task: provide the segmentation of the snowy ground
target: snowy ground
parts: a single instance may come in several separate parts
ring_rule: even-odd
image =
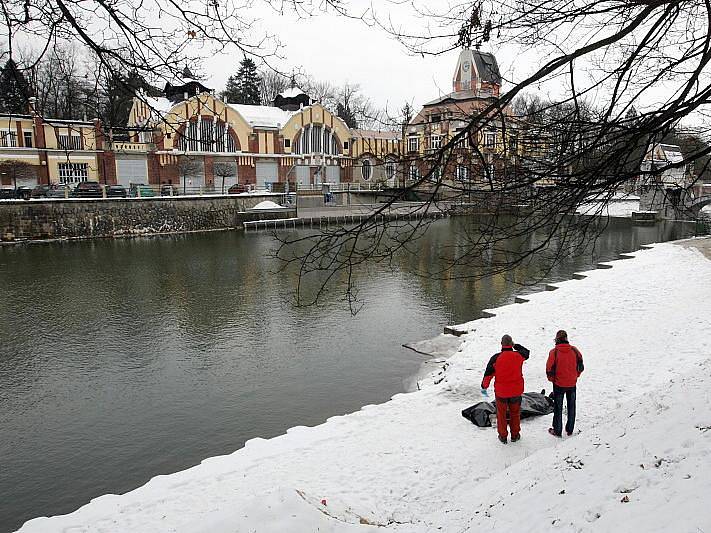
[[[711,480],[711,319],[711,261],[694,247],[664,244],[636,253],[635,259],[614,262],[614,268],[590,271],[587,279],[558,283],[559,289],[526,296],[531,302],[494,309],[496,317],[472,322],[459,352],[447,361],[446,368],[421,381],[423,389],[327,422],[314,428],[297,427],[272,440],[255,439],[231,455],[208,459],[190,470],[155,478],[142,487],[122,496],[102,496],[69,515],[31,520],[22,527],[22,532],[303,532],[394,531],[412,533],[435,531],[666,531],[711,532],[711,517],[707,503]],[[525,370],[527,390],[546,388],[545,357],[558,328],[565,328],[585,356],[586,368],[578,388],[579,435],[559,441],[546,433],[550,416],[522,422],[522,441],[504,446],[497,442],[494,429],[479,429],[461,417],[460,410],[480,400],[479,385],[484,368],[504,332],[533,351]]]

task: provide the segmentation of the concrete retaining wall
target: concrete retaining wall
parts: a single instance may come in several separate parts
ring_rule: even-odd
[[[295,217],[295,211],[276,213],[244,212],[265,200],[279,201],[279,197],[250,195],[246,196],[192,197],[165,197],[146,199],[116,199],[86,200],[82,199],[29,201],[4,201],[0,203],[0,240],[7,241],[70,238],[68,239],[110,237],[166,233],[179,233],[239,228],[243,221],[277,218]]]

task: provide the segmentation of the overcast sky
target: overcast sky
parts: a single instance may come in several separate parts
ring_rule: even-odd
[[[439,56],[414,56],[408,53],[404,46],[382,29],[370,27],[361,21],[345,18],[341,16],[324,14],[300,20],[286,16],[280,17],[266,10],[263,15],[264,26],[279,36],[283,46],[279,51],[286,59],[277,62],[278,68],[286,70],[300,68],[318,79],[327,80],[336,85],[347,82],[359,84],[364,94],[379,106],[396,113],[407,100],[416,108],[426,102],[451,91],[452,79],[458,56],[458,50]],[[213,57],[206,66],[205,73],[218,89],[224,87],[227,77],[237,69],[240,57],[229,58],[226,62],[224,57]],[[506,53],[496,53],[503,60],[502,67],[506,68]]]

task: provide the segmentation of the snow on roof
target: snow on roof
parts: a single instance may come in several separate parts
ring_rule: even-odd
[[[363,138],[378,139],[397,140],[401,138],[400,132],[394,131],[383,131],[369,130],[355,129],[351,130],[354,137]]]
[[[145,95],[141,97],[149,107],[153,110],[163,115],[167,114],[174,105],[168,98],[160,97],[150,97]]]
[[[305,93],[298,88],[297,87],[293,87],[287,89],[281,93],[279,94],[284,98],[292,98],[300,95]]]
[[[227,105],[240,114],[251,126],[256,127],[279,128],[283,127],[296,112],[286,111],[279,108],[271,106],[236,104],[227,103]]]
[[[681,162],[684,159],[679,146],[675,145],[661,144],[660,146],[664,153],[667,160],[673,163]]]

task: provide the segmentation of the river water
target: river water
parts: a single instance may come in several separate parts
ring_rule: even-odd
[[[403,258],[392,267],[371,267],[358,278],[364,308],[353,318],[336,286],[316,307],[298,308],[293,301],[294,272],[275,273],[278,265],[268,254],[275,244],[270,234],[231,232],[182,236],[0,247],[0,531],[13,530],[32,517],[67,513],[104,493],[120,493],[136,488],[155,476],[187,468],[207,457],[230,453],[252,438],[277,436],[293,425],[317,425],[331,416],[351,412],[367,404],[382,402],[407,389],[424,358],[401,347],[402,343],[434,337],[448,324],[469,321],[481,310],[511,302],[515,294],[528,291],[498,276],[478,282],[429,279],[411,274],[414,268],[439,261],[437,252],[454,244],[457,219],[436,221],[419,245],[421,253]],[[627,220],[614,220],[598,241],[594,252],[566,258],[548,274],[548,281],[567,279],[571,273],[644,244],[687,236],[688,228],[675,223],[633,228]],[[516,279],[526,281],[530,270],[521,270]]]

